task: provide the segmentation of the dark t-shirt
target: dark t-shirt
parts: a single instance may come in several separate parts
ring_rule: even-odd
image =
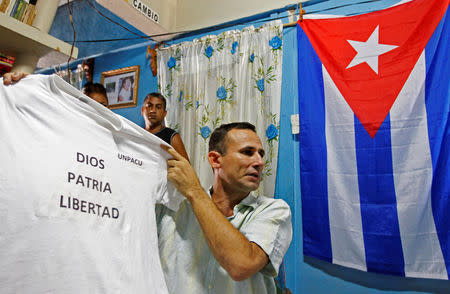
[[[174,130],[170,128],[164,127],[166,128],[164,128],[158,132],[154,134],[156,136],[160,138],[166,142],[171,145],[171,141],[174,135],[178,133]]]

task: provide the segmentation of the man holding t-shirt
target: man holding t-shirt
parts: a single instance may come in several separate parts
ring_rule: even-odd
[[[289,206],[282,200],[253,195],[252,191],[256,190],[259,186],[264,165],[264,151],[254,126],[248,123],[233,123],[220,126],[210,136],[208,159],[214,174],[214,184],[208,192],[203,191],[196,174],[190,163],[173,149],[167,150],[174,158],[168,160],[168,178],[186,198],[176,212],[157,205],[157,215],[159,246],[162,267],[170,293],[212,293],[216,294],[251,293],[259,294],[276,293],[274,280],[283,257],[287,250],[292,237],[291,216]]]

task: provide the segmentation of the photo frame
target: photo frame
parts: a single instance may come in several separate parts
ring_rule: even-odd
[[[101,83],[105,87],[108,101],[108,108],[113,109],[131,107],[136,107],[137,105],[138,90],[139,76],[139,65],[135,65],[137,66],[132,66],[109,71],[103,72],[101,74]]]

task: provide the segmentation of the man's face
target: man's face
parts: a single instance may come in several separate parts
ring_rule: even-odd
[[[219,157],[220,166],[218,170],[219,174],[219,177],[227,187],[233,191],[247,193],[257,189],[261,180],[261,176],[264,165],[263,157],[264,155],[264,151],[260,139],[256,133],[247,129],[232,129],[227,134],[225,138],[225,153]]]
[[[85,71],[86,80],[90,82],[92,81],[91,71],[90,70],[89,65],[85,64],[83,66],[84,73]]]
[[[88,95],[90,98],[103,105],[106,106],[108,105],[107,98],[107,97],[100,93],[93,92]]]
[[[165,117],[167,112],[164,108],[164,105],[162,100],[156,97],[149,97],[151,98],[147,99],[142,108],[142,114],[146,120],[147,119],[150,123],[152,125],[156,125],[161,124]]]

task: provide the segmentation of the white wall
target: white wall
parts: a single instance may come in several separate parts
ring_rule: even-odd
[[[166,32],[171,32],[175,30],[176,16],[177,8],[177,4],[178,0],[139,0],[141,2],[154,11],[159,14],[159,25],[160,25],[168,31]],[[134,0],[121,0],[126,1],[133,6]],[[116,1],[118,0],[113,0]]]
[[[219,0],[178,0],[176,20],[176,30],[187,30],[198,29],[207,27],[238,19],[249,16],[298,3],[300,1],[288,0],[227,0],[223,1]],[[166,0],[158,0],[162,2]]]
[[[168,32],[172,32],[188,30],[199,29],[219,24],[264,12],[298,3],[300,1],[290,0],[194,0],[139,0],[144,3],[159,14],[160,18],[159,24]],[[127,2],[132,5],[134,0],[121,0]]]

